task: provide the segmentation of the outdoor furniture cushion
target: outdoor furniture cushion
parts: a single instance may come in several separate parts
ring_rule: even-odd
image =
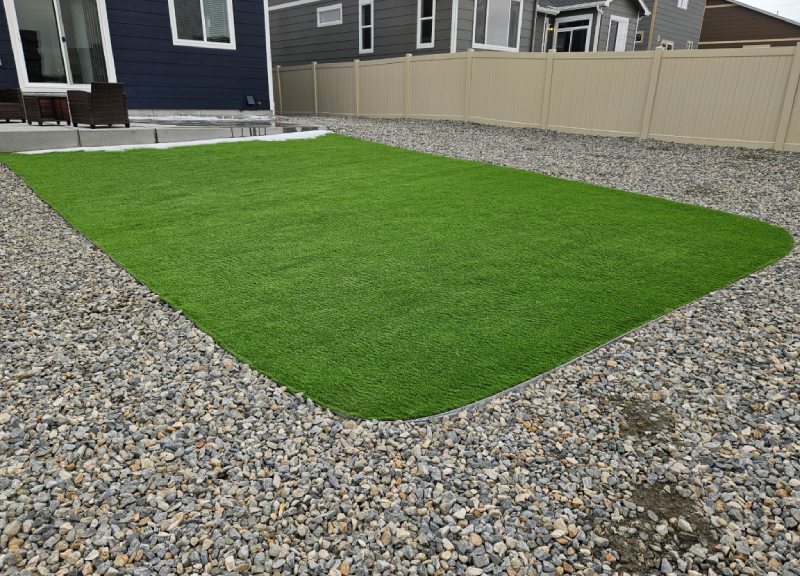
[[[17,89],[5,89],[0,91],[0,119],[4,119],[8,122],[11,120],[20,120],[25,122],[26,118],[25,109],[23,103],[22,92]]]
[[[79,123],[89,125],[93,129],[98,125],[108,125],[121,124],[130,127],[127,105],[127,97],[123,90],[123,85],[118,83],[104,83],[92,82],[91,87],[91,93],[80,91],[68,91],[67,94],[72,118],[73,126],[77,127]]]

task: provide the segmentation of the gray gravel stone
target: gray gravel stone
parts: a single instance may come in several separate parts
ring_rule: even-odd
[[[379,574],[425,575],[654,573],[749,575],[800,573],[800,473],[797,357],[800,350],[799,253],[673,312],[524,389],[447,418],[421,423],[357,421],[337,416],[251,370],[135,280],[68,225],[4,167],[0,170],[0,574],[251,574],[337,576]],[[601,138],[446,122],[316,119],[345,134],[421,151],[517,167],[752,216],[800,233],[800,155]]]

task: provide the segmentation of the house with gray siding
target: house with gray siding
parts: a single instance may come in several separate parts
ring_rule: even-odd
[[[651,13],[644,0],[603,0],[591,2],[584,0],[269,0],[269,16],[273,63],[281,66],[399,57],[409,53],[417,55],[462,52],[470,49],[514,52],[573,51],[632,51],[642,20]]]
[[[664,50],[697,49],[707,0],[643,0],[648,6],[650,14],[641,21],[640,34],[637,38],[636,50],[653,50],[661,46]]]

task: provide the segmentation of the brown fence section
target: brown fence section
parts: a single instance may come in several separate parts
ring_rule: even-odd
[[[572,133],[649,138],[678,142],[800,151],[800,44],[792,47],[610,53],[527,53],[469,52],[331,64],[281,67],[274,70],[278,112],[285,115],[353,115],[377,118],[450,119],[505,126],[537,127]]]

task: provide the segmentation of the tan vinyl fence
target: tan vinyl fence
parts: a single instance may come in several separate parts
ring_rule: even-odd
[[[605,53],[531,53],[469,52],[331,64],[279,67],[274,70],[278,112],[287,115],[352,115],[376,118],[450,119],[505,126],[537,127],[572,133],[649,138],[676,142],[800,151],[800,44],[790,47]]]

